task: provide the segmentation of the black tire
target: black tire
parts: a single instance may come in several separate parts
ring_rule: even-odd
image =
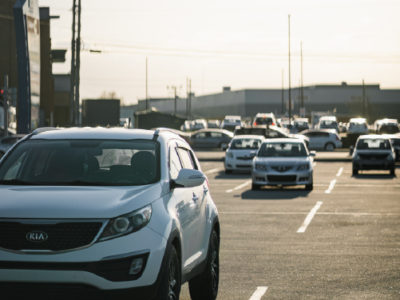
[[[391,176],[395,176],[395,168],[393,168],[395,167],[391,168],[390,173]]]
[[[312,189],[313,191],[313,183],[311,183],[306,185],[305,186],[305,190],[311,191]]]
[[[334,151],[335,149],[335,145],[332,143],[326,143],[324,149],[327,151]]]
[[[261,186],[257,184],[252,184],[252,190],[260,190],[260,188]]]
[[[205,271],[189,281],[189,289],[190,295],[192,300],[214,300],[217,298],[219,282],[219,239],[216,231],[214,229],[210,238],[210,240]]]
[[[157,292],[156,300],[178,300],[179,298],[181,287],[181,264],[180,264],[177,252],[174,246],[170,246],[167,250],[164,267],[162,271],[161,282],[159,288]]]
[[[229,170],[225,169],[225,174],[232,174],[232,170]]]
[[[358,175],[358,169],[354,168],[352,170],[352,175],[354,176]]]

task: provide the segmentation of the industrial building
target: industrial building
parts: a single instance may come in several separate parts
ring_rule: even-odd
[[[306,116],[310,116],[312,111],[329,111],[335,114],[340,119],[346,120],[351,117],[365,115],[370,122],[378,118],[400,118],[400,89],[381,89],[379,84],[348,84],[344,82],[338,85],[328,84],[305,86],[303,91]],[[222,118],[226,115],[240,115],[244,117],[252,117],[258,112],[273,112],[277,115],[286,115],[288,110],[288,90],[276,89],[248,89],[233,91],[226,86],[221,93],[191,97],[191,118],[203,117],[208,118]],[[180,98],[176,100],[171,98],[163,99],[148,99],[150,106],[162,112],[171,113],[175,112],[180,115],[186,115],[186,106],[188,102],[186,98]],[[297,87],[291,89],[292,113],[299,115],[301,99],[301,89]],[[146,100],[139,100],[137,110],[144,110],[146,106]]]

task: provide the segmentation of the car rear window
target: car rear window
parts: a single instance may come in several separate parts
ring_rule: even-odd
[[[230,149],[258,149],[261,143],[261,141],[260,139],[250,138],[242,138],[240,139],[234,139],[231,143]]]
[[[377,150],[385,150],[390,149],[390,144],[389,140],[385,139],[362,139],[358,141],[357,145],[357,149],[364,150],[372,149]]]

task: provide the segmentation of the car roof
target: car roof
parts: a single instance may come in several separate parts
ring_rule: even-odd
[[[232,138],[235,139],[251,138],[261,139],[265,139],[264,136],[260,135],[236,135]]]
[[[390,137],[383,135],[363,135],[359,136],[359,139],[387,139]]]
[[[274,139],[268,139],[264,140],[263,144],[266,143],[288,143],[286,142],[293,143],[303,143],[305,142],[301,139],[289,138],[278,138]]]
[[[179,135],[167,129],[150,130],[140,129],[116,128],[92,127],[74,128],[39,128],[32,133],[29,138],[35,140],[44,139],[48,140],[77,139],[91,139],[122,140],[145,139],[151,140],[154,138],[156,131],[160,140],[167,140],[171,138],[177,139],[184,141]]]

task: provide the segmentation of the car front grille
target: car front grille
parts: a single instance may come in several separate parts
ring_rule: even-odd
[[[243,157],[237,157],[238,160],[252,160],[254,156],[252,157],[245,156]]]
[[[364,160],[384,160],[388,155],[388,153],[384,153],[386,154],[359,154],[360,158]]]
[[[32,223],[18,220],[16,221],[0,221],[0,247],[5,249],[14,250],[58,251],[69,250],[86,246],[92,243],[97,236],[103,224],[101,221],[81,222],[61,221],[52,223],[47,222],[39,223],[38,222]],[[32,233],[41,234],[47,238],[36,241],[29,240],[28,236]]]
[[[269,182],[291,182],[296,181],[296,175],[268,175],[267,178]]]
[[[271,166],[272,169],[279,172],[285,172],[292,169],[292,166]]]

